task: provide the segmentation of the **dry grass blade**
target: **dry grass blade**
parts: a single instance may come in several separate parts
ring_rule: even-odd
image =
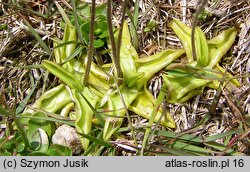
[[[112,16],[111,18],[112,10],[111,5],[111,0],[108,0],[107,3],[107,18],[109,34],[110,40],[112,51],[112,55],[113,59],[117,74],[118,80],[118,84],[119,86],[122,82],[121,77],[122,79],[123,73],[122,75],[122,70],[120,65],[120,61],[119,56],[121,55],[116,52],[120,52],[116,49],[118,49],[118,47],[115,41],[113,31]],[[122,24],[121,27],[122,29]],[[125,16],[125,13],[124,14]]]
[[[90,25],[89,42],[89,47],[88,52],[87,63],[85,72],[84,77],[84,85],[87,85],[89,77],[91,65],[93,57],[94,51],[94,39],[95,23],[95,9],[96,7],[95,0],[92,0],[91,7],[91,15],[92,13],[90,20]]]

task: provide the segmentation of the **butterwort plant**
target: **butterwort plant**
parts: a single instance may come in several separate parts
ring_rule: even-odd
[[[167,100],[172,103],[179,103],[184,102],[194,96],[202,93],[204,88],[208,87],[217,89],[219,85],[220,81],[225,80],[225,82],[229,82],[235,85],[235,86],[239,86],[239,82],[231,75],[224,70],[219,64],[220,59],[226,54],[233,44],[236,37],[237,33],[236,29],[232,28],[223,31],[215,37],[209,40],[206,39],[205,35],[199,27],[196,27],[195,32],[195,43],[196,47],[197,47],[195,51],[197,60],[196,58],[195,60],[192,54],[191,35],[191,28],[186,25],[177,19],[173,19],[173,20],[170,24],[170,26],[178,37],[183,45],[188,63],[174,63],[167,67],[165,72],[163,76],[165,82],[168,87],[169,92],[170,96]]]
[[[120,57],[120,61],[124,75],[122,79],[124,84],[118,86],[116,83],[117,79],[115,75],[107,73],[114,65],[114,63],[104,64],[111,67],[107,69],[101,68],[92,62],[88,84],[84,86],[83,80],[86,64],[86,51],[77,51],[81,45],[77,44],[78,40],[75,27],[70,24],[66,24],[64,34],[63,40],[54,39],[54,51],[55,61],[43,60],[42,65],[43,67],[61,80],[62,84],[48,91],[39,98],[34,104],[32,109],[40,109],[44,111],[57,114],[65,117],[69,117],[75,121],[75,127],[78,133],[90,134],[93,128],[93,121],[98,121],[97,124],[103,127],[103,140],[110,140],[111,136],[121,127],[125,116],[126,110],[130,110],[144,117],[149,118],[154,106],[155,102],[147,89],[147,83],[152,76],[169,65],[174,60],[183,54],[185,50],[166,50],[160,53],[140,60],[138,55],[131,43],[128,25],[125,21],[123,29]],[[161,119],[161,124],[167,127],[174,128],[175,124],[169,113]],[[89,139],[81,137],[81,142],[85,151],[88,147],[90,142]],[[161,111],[161,107],[154,121],[156,122],[160,119]],[[30,109],[27,109],[26,112],[34,112]],[[57,106],[56,102],[60,102]]]
[[[79,134],[83,134],[89,137],[79,137],[84,150],[88,150],[90,144],[92,144],[88,138],[97,136],[96,131],[100,132],[104,141],[109,141],[117,132],[122,125],[127,112],[130,111],[145,118],[150,119],[150,122],[158,122],[162,125],[169,128],[176,128],[175,123],[169,112],[162,113],[163,109],[160,105],[148,90],[147,85],[151,77],[161,70],[166,70],[163,76],[164,80],[164,89],[168,91],[166,99],[169,103],[183,102],[196,95],[202,93],[204,87],[208,86],[214,88],[218,87],[218,83],[223,77],[227,77],[234,85],[240,84],[228,74],[224,75],[225,70],[217,64],[229,49],[233,43],[237,32],[233,29],[226,30],[211,40],[206,40],[205,35],[198,27],[195,32],[195,39],[197,50],[197,59],[193,59],[191,45],[191,29],[175,18],[170,24],[171,27],[182,42],[184,49],[170,50],[166,50],[145,58],[141,59],[132,44],[127,22],[124,23],[123,28],[120,51],[120,63],[123,74],[123,78],[118,78],[115,73],[110,72],[115,66],[113,61],[100,66],[92,62],[89,75],[88,84],[83,84],[87,60],[86,47],[78,43],[79,39],[76,32],[76,28],[70,23],[66,23],[64,31],[64,36],[62,40],[54,39],[54,55],[55,57],[53,61],[45,60],[42,63],[42,67],[60,79],[61,84],[49,90],[45,93],[35,102],[31,108],[27,108],[25,113],[31,115],[40,110],[51,113],[63,117],[68,117],[74,121],[74,126]],[[188,60],[188,64],[177,63],[173,62],[185,53]],[[120,79],[124,82],[120,85],[116,83]],[[114,35],[117,41],[118,30]],[[47,127],[54,127],[50,122]],[[45,133],[50,137],[51,133]],[[156,104],[160,107],[155,109]],[[152,112],[154,119],[151,118]],[[112,56],[112,51],[109,55]]]

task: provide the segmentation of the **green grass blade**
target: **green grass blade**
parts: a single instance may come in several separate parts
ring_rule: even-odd
[[[173,139],[178,138],[180,140],[190,141],[198,143],[201,143],[202,141],[202,139],[200,137],[192,135],[186,134],[185,134],[181,136],[180,137],[178,133],[170,132],[171,131],[157,130],[155,134],[159,136],[164,136],[170,139]]]
[[[132,44],[135,48],[137,50],[139,46],[138,37],[137,30],[138,24],[139,8],[139,0],[136,0],[134,8],[134,12],[133,16],[128,8],[127,7],[126,12],[131,21],[130,30],[132,40]]]
[[[0,115],[7,116],[7,117],[12,115],[11,114],[11,113],[6,110],[0,105]]]
[[[98,147],[99,145],[95,142],[93,143],[89,146],[87,150],[86,149],[82,155],[83,156],[87,156],[93,154],[91,153],[95,153],[94,152]],[[97,137],[99,139],[103,138],[102,137],[103,131],[100,131],[100,132]]]
[[[239,133],[243,130],[241,129],[237,129],[235,130],[231,130],[227,132],[223,133],[210,136],[205,139],[204,142],[208,142],[215,141],[218,139],[227,137],[232,135],[236,133]]]
[[[108,142],[105,141],[101,139],[91,136],[87,134],[82,133],[78,133],[79,135],[83,137],[88,139],[89,140],[98,144],[106,147],[110,147],[110,148],[114,146]]]
[[[191,152],[193,153],[197,153],[203,155],[208,155],[208,152],[211,156],[212,153],[216,153],[216,151],[213,151],[209,149],[206,149],[202,147],[191,144],[186,143],[178,141],[176,141],[176,142],[172,144],[172,148],[173,147],[180,150],[185,151]]]
[[[223,150],[227,149],[227,145],[226,147],[225,145],[214,142],[207,142],[209,143],[205,143],[205,145],[209,146],[215,149],[221,151],[225,151]],[[226,152],[227,154],[235,156],[239,156],[242,155],[240,156],[244,155],[231,149],[228,149]]]
[[[198,143],[202,143],[214,141],[218,139],[220,139],[231,135],[237,133],[241,131],[241,129],[236,129],[238,130],[231,130],[227,132],[210,136],[206,138],[201,138],[201,137],[188,134],[186,134],[179,136],[179,134],[177,133],[161,130],[156,131],[156,134],[159,136],[164,136],[168,138],[173,139],[178,138],[178,140],[182,140],[187,141]]]
[[[105,148],[105,146],[101,146],[98,150],[97,149],[93,155],[94,156],[100,156],[103,151]]]
[[[82,92],[79,92],[82,97],[86,102],[93,112],[95,116],[96,114],[96,116],[99,121],[102,127],[103,126],[104,126],[105,121],[100,112],[96,111],[95,107],[92,106],[92,105],[88,100],[83,94]]]
[[[23,17],[23,20],[25,24],[26,24],[30,31],[40,44],[46,52],[47,54],[51,54],[51,50],[49,48],[42,39],[39,35],[27,20]]]
[[[56,5],[59,11],[62,16],[62,17],[65,22],[66,23],[67,23],[72,26],[72,24],[70,20],[64,10],[57,1],[55,1],[55,5]]]
[[[133,21],[134,25],[137,26],[138,24],[139,8],[139,0],[136,0],[134,8]]]
[[[164,153],[168,153],[172,156],[195,156],[196,154],[192,152],[188,152],[174,148],[170,147],[172,148],[163,147],[163,149],[161,146],[161,150],[162,149]]]
[[[19,116],[17,117],[21,119],[22,118],[28,118],[32,119],[45,120],[53,122],[61,123],[62,124],[66,124],[71,126],[75,126],[75,122],[68,121],[64,119],[59,119],[51,117],[45,117],[47,118],[41,117],[27,116],[21,115],[23,116]],[[58,117],[60,117],[59,115]]]
[[[64,64],[65,63],[76,57],[78,55],[83,51],[83,47],[80,47],[76,48],[72,54],[63,60],[65,61],[61,62]]]
[[[151,127],[155,119],[158,109],[164,100],[165,98],[167,87],[166,89],[166,85],[164,82],[163,85],[156,102],[156,104],[151,115],[151,118],[149,119],[148,128],[146,129],[142,145],[141,153],[139,154],[143,155],[144,149],[145,149],[148,142],[150,138],[149,139],[151,128]],[[151,134],[152,136],[152,133]]]
[[[79,25],[77,11],[76,7],[75,0],[71,0],[71,1],[73,12],[75,24],[78,37],[81,43],[84,43],[84,41],[83,37],[82,32]]]
[[[21,113],[24,109],[26,105],[28,102],[28,101],[34,92],[36,87],[37,87],[37,83],[34,83],[34,79],[30,74],[31,84],[31,89],[28,95],[20,102],[18,107],[16,109],[16,114],[17,114]]]

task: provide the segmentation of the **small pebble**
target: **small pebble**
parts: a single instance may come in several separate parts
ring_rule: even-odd
[[[56,129],[54,136],[53,134],[52,140],[53,144],[57,144],[62,145],[68,147],[72,150],[73,154],[79,154],[83,149],[80,140],[78,136],[75,128],[69,126],[64,124]]]

